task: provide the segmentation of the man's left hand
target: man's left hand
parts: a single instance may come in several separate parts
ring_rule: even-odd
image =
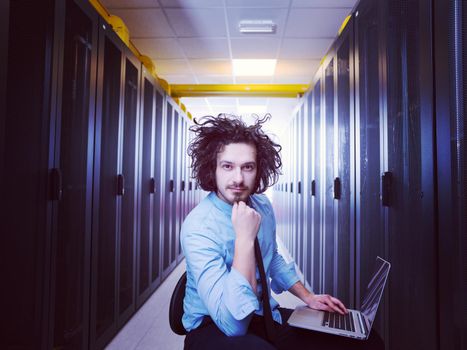
[[[313,309],[324,311],[335,312],[342,314],[346,314],[349,312],[344,305],[340,300],[336,298],[326,294],[322,294],[318,295],[314,294],[316,295],[311,295],[307,298],[306,302],[308,306]]]

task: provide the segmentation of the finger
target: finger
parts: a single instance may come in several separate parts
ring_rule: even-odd
[[[330,297],[325,301],[327,301],[327,305],[329,305],[332,309],[332,310],[341,314],[344,314],[344,311],[337,305],[339,304],[334,303],[331,297]]]
[[[232,221],[235,221],[237,215],[238,209],[238,205],[236,202],[233,204],[231,217]]]
[[[334,297],[331,297],[331,300],[339,307],[342,312],[347,313],[348,313],[348,311],[344,304],[338,299]]]

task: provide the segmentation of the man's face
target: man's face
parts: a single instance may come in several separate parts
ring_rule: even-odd
[[[257,171],[256,154],[256,148],[252,145],[244,143],[233,143],[225,146],[217,155],[216,177],[217,193],[218,197],[228,203],[232,204],[241,200],[246,202],[249,196],[254,190]]]

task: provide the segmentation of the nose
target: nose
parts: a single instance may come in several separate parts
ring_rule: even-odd
[[[242,171],[240,167],[238,167],[234,169],[233,180],[233,182],[237,185],[242,184],[243,182],[243,175]]]

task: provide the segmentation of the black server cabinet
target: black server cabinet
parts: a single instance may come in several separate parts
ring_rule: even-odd
[[[44,349],[48,347],[50,277],[50,243],[53,230],[51,224],[53,204],[48,193],[48,185],[49,169],[54,167],[53,145],[55,138],[55,130],[53,126],[55,115],[50,98],[52,83],[56,84],[57,79],[52,79],[51,72],[54,62],[54,53],[52,45],[54,32],[54,7],[51,1],[40,4],[23,1],[9,2],[2,2],[2,6],[9,6],[8,36],[2,45],[7,46],[6,89],[4,98],[5,112],[0,114],[0,130],[2,134],[0,140],[0,169],[2,208],[0,215],[2,283],[2,322],[5,326],[0,342],[2,348],[31,348]],[[31,54],[34,58],[36,69],[27,74],[25,69],[30,63]],[[21,300],[20,304],[12,301]]]
[[[163,254],[162,250],[163,246],[162,242],[164,229],[163,223],[164,213],[164,204],[163,200],[165,193],[165,185],[163,181],[165,169],[164,165],[165,143],[165,136],[163,131],[164,123],[164,114],[165,96],[162,91],[156,89],[155,94],[156,101],[155,112],[155,133],[154,166],[153,164],[154,172],[155,190],[153,212],[153,229],[152,254],[151,290],[154,291],[160,283],[162,279],[162,260]]]
[[[381,204],[380,195],[380,181],[384,158],[383,151],[382,117],[380,77],[381,72],[380,63],[381,22],[379,18],[378,3],[371,1],[361,2],[357,10],[359,15],[355,17],[355,75],[356,151],[356,259],[356,305],[360,307],[361,298],[364,293],[372,272],[376,256],[387,257],[385,249],[386,236],[384,216],[384,210]],[[374,325],[378,332],[384,337],[384,321],[385,315],[384,308],[380,308]]]
[[[312,167],[313,163],[314,139],[312,126],[313,116],[313,92],[311,89],[306,96],[306,112],[305,141],[306,142],[305,147],[306,151],[305,155],[306,175],[304,179],[304,183],[306,190],[304,193],[306,203],[305,218],[305,226],[306,224],[305,232],[304,271],[304,276],[305,284],[312,289],[313,279],[313,217],[314,213],[313,202],[313,198],[314,194],[313,189],[315,183],[313,177],[313,171]]]
[[[93,223],[92,265],[91,330],[91,348],[100,348],[109,341],[117,329],[117,289],[116,263],[118,256],[118,234],[121,204],[119,198],[122,191],[122,179],[117,176],[119,172],[119,131],[120,127],[122,99],[121,83],[122,79],[122,45],[107,23],[100,21],[100,38],[98,80],[96,136],[94,191],[94,206],[97,213],[94,218]]]
[[[314,142],[313,146],[312,155],[312,214],[311,218],[312,222],[311,238],[312,244],[312,260],[313,278],[310,282],[311,287],[315,293],[323,293],[322,274],[322,232],[321,228],[322,224],[322,220],[321,213],[323,189],[321,173],[321,102],[322,98],[321,85],[321,81],[319,78],[314,82],[313,93],[313,104],[312,133]]]
[[[436,250],[434,199],[433,95],[431,11],[425,1],[386,1],[385,21],[386,39],[380,41],[386,44],[386,53],[382,57],[383,74],[381,80],[385,111],[382,120],[384,124],[385,162],[385,170],[382,176],[382,205],[387,208],[387,223],[388,255],[392,265],[391,277],[387,297],[389,309],[388,336],[388,345],[390,349],[411,348],[437,349],[437,321],[433,314],[432,307],[436,305]],[[416,322],[420,319],[426,320],[422,326]]]
[[[438,268],[439,282],[439,291],[440,349],[467,349],[467,301],[465,297],[467,293],[467,162],[466,154],[467,92],[467,8],[464,2],[459,0],[447,1],[435,0],[434,5],[434,39],[435,83],[437,172],[438,188],[437,194],[438,208],[438,248],[439,264]]]
[[[154,135],[155,131],[154,127],[155,105],[155,90],[154,81],[145,68],[142,69],[141,94],[141,122],[139,130],[140,136],[140,153],[141,163],[139,199],[139,222],[137,248],[137,288],[136,292],[137,298],[137,307],[141,306],[150,294],[151,279],[152,253],[153,228],[154,224],[152,212],[153,201],[155,190],[154,165]]]
[[[52,273],[55,277],[52,283],[53,317],[53,347],[87,348],[88,344],[89,297],[92,203],[92,186],[94,139],[95,86],[97,57],[97,15],[87,6],[79,6],[73,2],[64,2],[65,17],[56,17],[63,22],[65,28],[63,50],[60,59],[57,90],[57,115],[56,130],[60,130],[55,139],[55,161],[56,167],[51,170],[53,175],[60,184],[56,189],[57,209],[53,219],[57,227],[56,236],[52,241]]]
[[[173,240],[172,236],[174,228],[173,227],[173,210],[176,198],[175,197],[176,185],[174,176],[175,160],[175,136],[174,132],[175,126],[175,108],[176,108],[171,100],[166,100],[166,108],[165,133],[165,146],[166,148],[164,165],[165,169],[164,179],[165,185],[163,205],[164,209],[163,240],[163,248],[162,252],[163,256],[163,265],[162,267],[163,273],[162,277],[164,278],[172,271],[174,258],[172,252],[172,245]]]
[[[353,198],[355,193],[354,186],[354,123],[353,88],[351,84],[353,76],[352,46],[353,42],[353,22],[351,18],[333,46],[334,76],[334,104],[333,153],[332,176],[327,176],[327,187],[332,189],[326,194],[333,203],[334,241],[333,280],[332,278],[333,293],[347,305],[353,305],[354,299],[354,275],[355,271],[354,260],[355,239]],[[332,121],[328,119],[327,123]]]
[[[323,65],[323,111],[321,120],[322,132],[321,136],[325,139],[321,140],[323,160],[323,165],[321,172],[323,188],[322,205],[322,218],[323,218],[321,247],[323,256],[321,261],[323,278],[322,279],[322,289],[324,293],[336,295],[336,283],[335,279],[336,273],[336,266],[335,262],[337,255],[335,248],[335,244],[337,240],[334,221],[334,200],[333,196],[334,180],[334,159],[335,155],[334,144],[335,115],[334,106],[335,95],[334,86],[334,72],[335,68],[333,56],[329,56],[330,60]]]
[[[4,314],[8,329],[2,340],[2,348],[23,348],[46,349],[54,347],[87,348],[88,328],[91,221],[92,161],[94,134],[94,111],[97,44],[97,16],[86,2],[76,1],[40,2],[15,1],[10,3],[7,84],[7,101],[4,125],[5,136],[2,140],[2,192],[2,198],[8,205],[2,213],[1,233],[9,233],[2,245],[7,251],[1,253],[8,263],[2,261],[2,266],[14,266],[14,271],[8,269],[4,275],[4,283],[6,292]],[[34,69],[27,70],[32,56],[34,60]]]
[[[92,284],[91,311],[91,347],[102,348],[116,332],[129,318],[135,309],[136,261],[136,233],[137,225],[136,214],[138,169],[137,164],[139,116],[138,112],[140,64],[106,23],[102,21],[99,26],[100,45],[99,52],[96,141],[94,181],[94,207],[96,211],[93,222]]]

